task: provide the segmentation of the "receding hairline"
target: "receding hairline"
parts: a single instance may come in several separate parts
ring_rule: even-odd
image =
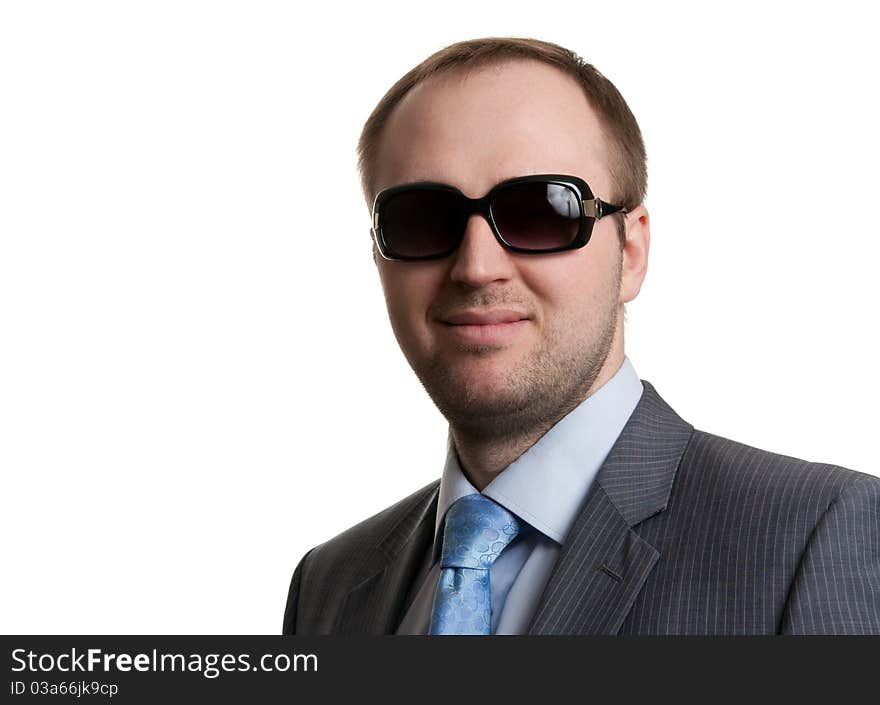
[[[530,53],[495,53],[486,55],[478,54],[463,59],[459,58],[439,63],[401,78],[389,92],[393,91],[409,75],[409,84],[376,126],[376,130],[361,155],[363,194],[370,209],[376,190],[376,178],[378,171],[378,158],[388,125],[392,117],[411,95],[418,93],[423,86],[440,85],[453,81],[467,82],[473,75],[492,71],[499,72],[512,64],[542,65],[555,69],[573,82],[584,98],[600,129],[606,165],[615,188],[619,185],[617,173],[622,161],[617,140],[610,134],[606,119],[596,105],[593,97],[576,72],[563,62]]]
[[[479,63],[457,64],[430,73],[422,80],[411,87],[395,104],[385,117],[380,130],[375,136],[371,167],[369,191],[364,194],[370,206],[380,180],[380,156],[386,146],[385,142],[389,127],[392,122],[410,102],[420,100],[420,94],[427,90],[443,89],[451,84],[458,86],[465,84],[478,75],[482,75],[487,73],[497,75],[510,68],[519,65],[530,66],[539,70],[553,70],[572,88],[576,90],[588,113],[584,119],[594,122],[598,131],[600,155],[603,162],[603,167],[607,169],[613,180],[615,156],[614,152],[615,142],[599,112],[584,87],[572,73],[546,61],[530,56],[492,56]]]

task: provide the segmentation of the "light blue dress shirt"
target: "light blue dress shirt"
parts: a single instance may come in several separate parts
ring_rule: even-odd
[[[597,474],[641,397],[644,388],[627,356],[623,363],[610,379],[556,424],[530,448],[500,473],[484,488],[483,493],[515,514],[524,524],[520,535],[496,560],[491,569],[492,631],[496,634],[525,634],[557,558],[564,539],[576,519]],[[441,479],[433,545],[427,553],[414,586],[415,593],[397,630],[397,634],[427,634],[440,570],[439,559],[442,547],[442,529],[446,511],[459,497],[478,492],[461,470],[452,437],[448,436],[446,462]]]

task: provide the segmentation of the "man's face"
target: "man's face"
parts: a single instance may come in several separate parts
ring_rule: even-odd
[[[377,255],[377,264],[394,333],[406,358],[433,400],[453,426],[487,438],[524,431],[548,420],[556,421],[589,394],[598,377],[611,376],[622,359],[622,330],[619,326],[621,251],[613,216],[596,222],[589,245],[577,250],[545,255],[523,255],[503,250],[485,219],[473,215],[460,248],[446,259],[421,262],[390,262]],[[427,180],[453,185],[470,197],[483,197],[498,181],[536,173],[572,174],[584,178],[596,196],[609,201],[612,195],[606,146],[601,127],[578,83],[557,69],[536,61],[515,61],[476,70],[466,77],[460,72],[443,73],[416,87],[396,108],[384,130],[378,153],[375,192],[396,184]],[[456,326],[448,321],[464,314],[482,314],[510,310],[528,319],[515,324]]]

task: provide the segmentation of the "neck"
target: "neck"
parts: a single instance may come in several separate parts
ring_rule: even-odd
[[[595,391],[600,388],[616,373],[623,361],[623,352],[618,356],[609,356],[595,379],[586,392],[579,395],[561,407],[553,414],[538,422],[518,428],[514,425],[506,424],[503,431],[485,426],[477,427],[450,426],[450,432],[462,471],[474,487],[481,492],[493,479],[530,448],[550,429]]]
[[[539,440],[554,423],[549,423],[542,427],[536,427],[520,434],[488,438],[474,435],[466,430],[449,428],[453,439],[462,471],[474,487],[481,492],[498,475],[508,466]]]

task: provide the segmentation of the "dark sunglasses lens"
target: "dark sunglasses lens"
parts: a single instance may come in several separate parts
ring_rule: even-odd
[[[453,192],[438,190],[422,190],[414,189],[393,195],[383,206],[380,220],[383,238],[388,249],[397,256],[404,258],[428,257],[449,253],[457,247],[465,229],[466,219],[461,198]]]
[[[575,188],[562,184],[543,182],[525,182],[507,186],[496,192],[491,205],[493,218],[504,240],[514,247],[537,251],[568,247],[576,238],[580,229],[581,209],[579,196]]]

